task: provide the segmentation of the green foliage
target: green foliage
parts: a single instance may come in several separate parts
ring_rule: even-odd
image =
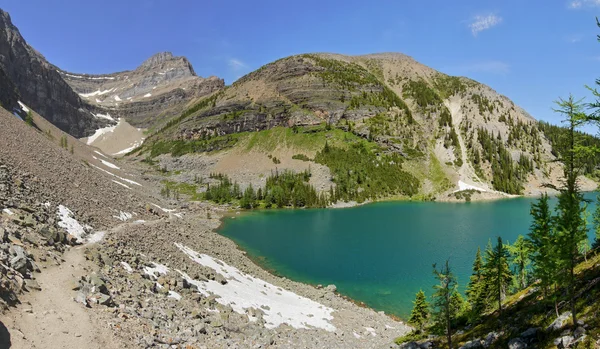
[[[170,154],[175,157],[190,153],[206,152],[220,150],[232,147],[238,142],[239,135],[235,134],[191,141],[179,140],[161,140],[150,144],[150,157],[153,158],[162,154]]]
[[[317,66],[322,68],[324,68],[316,73],[324,80],[324,81],[349,90],[353,90],[364,85],[381,85],[377,77],[361,66],[355,63],[345,62],[339,60],[320,57],[321,56],[310,54],[306,54],[302,57],[310,58],[315,62]]]
[[[361,202],[367,199],[375,199],[399,194],[409,196],[417,195],[420,185],[419,180],[411,174],[402,170],[402,159],[396,152],[389,155],[378,155],[367,149],[364,141],[353,144],[347,149],[326,145],[315,157],[315,162],[328,166],[331,170],[336,187],[335,197],[333,201],[342,200],[347,201],[354,200]]]
[[[533,170],[533,166],[528,158],[524,154],[521,161],[515,164],[510,153],[504,145],[501,138],[491,135],[483,128],[477,129],[477,138],[482,148],[482,152],[481,159],[490,162],[492,166],[493,185],[494,189],[511,194],[521,194],[523,189],[523,182],[526,178],[528,173]]]
[[[564,157],[568,152],[568,136],[570,131],[567,127],[555,126],[541,120],[538,124],[538,128],[546,137],[549,141],[552,147],[552,154],[558,157]],[[580,146],[595,150],[592,154],[584,159],[580,159],[583,161],[583,174],[590,175],[594,174],[600,164],[600,154],[597,149],[600,149],[600,139],[591,135],[582,132],[574,129],[574,137]]]
[[[592,221],[594,229],[595,237],[594,241],[593,248],[600,248],[600,194],[597,194],[596,204],[596,208],[594,212]]]
[[[403,89],[403,95],[405,98],[410,97],[416,102],[418,106],[422,108],[426,108],[432,106],[439,107],[437,106],[443,105],[443,101],[436,91],[431,88],[424,80],[410,80],[404,84]]]
[[[513,245],[507,245],[507,247],[511,257],[511,263],[513,266],[514,275],[516,279],[517,290],[521,290],[527,287],[528,276],[528,272],[529,266],[531,262],[530,257],[531,251],[530,246],[528,242],[523,235],[519,235],[517,239]]]
[[[421,289],[416,295],[413,308],[410,316],[407,322],[412,325],[417,327],[418,331],[421,332],[428,319],[429,315],[429,306],[426,300],[425,294]]]
[[[468,302],[471,306],[471,311],[470,318],[471,322],[474,322],[481,317],[486,308],[486,287],[484,278],[483,261],[480,248],[478,248],[472,269],[472,274],[469,281],[466,292]]]
[[[29,110],[26,115],[25,119],[25,123],[30,126],[34,126],[33,116],[31,110]]]
[[[509,265],[509,253],[506,247],[503,243],[501,237],[499,237],[496,246],[491,250],[486,250],[486,258],[484,266],[484,271],[486,282],[488,285],[491,296],[497,300],[500,317],[502,317],[502,301],[506,295],[512,279],[512,274]]]
[[[446,260],[445,265],[438,271],[434,263],[433,272],[438,284],[434,286],[434,293],[432,296],[432,314],[435,325],[441,332],[446,334],[449,349],[452,348],[452,323],[457,316],[460,310],[456,307],[456,303],[453,299],[458,291],[458,284],[455,276],[452,272],[448,260]]]
[[[303,154],[296,154],[292,156],[292,160],[293,159],[304,161],[311,161],[311,160],[307,155]]]
[[[246,209],[252,209],[258,206],[258,199],[253,187],[251,183],[244,191],[244,195],[243,193],[241,200],[240,198],[240,207]]]
[[[328,201],[324,194],[319,195],[314,187],[308,183],[311,175],[309,170],[299,173],[294,173],[290,171],[285,171],[282,173],[276,172],[267,178],[264,194],[264,202],[267,207],[325,207]]]
[[[495,108],[494,103],[491,102],[487,97],[477,94],[472,94],[471,97],[474,103],[478,105],[479,115],[483,115],[486,113],[493,113],[493,112]]]
[[[60,144],[61,148],[68,149],[68,141],[67,136],[63,134],[61,137],[60,142]]]
[[[471,198],[473,194],[478,193],[480,193],[480,191],[475,189],[466,189],[468,190],[464,190],[458,191],[453,193],[454,197],[459,200],[465,200],[465,202],[471,202]]]
[[[444,99],[448,98],[454,95],[461,95],[465,93],[467,89],[467,85],[458,77],[449,76],[442,74],[440,74],[435,77],[434,81],[434,85],[436,89],[439,93],[440,97]]]

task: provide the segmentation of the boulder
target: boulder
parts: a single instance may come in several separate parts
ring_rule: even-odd
[[[335,285],[331,284],[332,285],[328,285],[325,289],[326,291],[331,292],[332,292],[332,293],[337,291],[337,287]]]
[[[491,332],[486,335],[485,340],[483,344],[484,347],[487,348],[491,347],[497,340],[499,338],[500,334],[496,332]]]
[[[568,320],[571,316],[571,312],[567,311],[562,314],[553,322],[546,329],[547,333],[548,332],[558,331],[564,328]]]
[[[476,340],[469,341],[465,343],[462,347],[459,348],[463,349],[474,349],[483,348],[482,342],[481,339],[474,339]]]
[[[560,349],[568,348],[574,343],[575,339],[574,337],[570,336],[563,336],[554,340],[554,344]]]
[[[511,349],[523,349],[528,347],[526,343],[520,338],[512,338],[508,343],[508,348]]]

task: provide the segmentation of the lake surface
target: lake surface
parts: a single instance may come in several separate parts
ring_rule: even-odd
[[[344,209],[281,210],[253,212],[225,220],[219,232],[223,235],[233,240],[262,266],[290,279],[306,283],[327,285],[335,284],[340,293],[362,302],[375,309],[407,318],[410,312],[415,293],[421,288],[429,295],[435,282],[432,272],[432,263],[440,265],[448,258],[462,290],[468,282],[477,247],[484,249],[490,239],[495,243],[498,235],[512,243],[519,234],[527,235],[531,221],[529,214],[530,205],[536,199],[518,198],[498,201],[460,204],[427,202],[385,202]],[[595,202],[595,193],[588,193],[585,197]],[[590,210],[595,209],[594,205],[590,204]]]

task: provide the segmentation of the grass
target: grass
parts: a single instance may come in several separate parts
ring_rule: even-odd
[[[431,151],[429,159],[430,160],[428,177],[432,182],[434,187],[435,192],[440,193],[450,189],[453,185],[446,175],[446,174],[439,160],[433,152]]]

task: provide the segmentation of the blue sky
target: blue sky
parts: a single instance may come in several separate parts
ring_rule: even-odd
[[[213,1],[115,0],[94,1],[0,0],[0,8],[8,11],[26,40],[52,63],[72,72],[103,73],[133,69],[149,56],[161,50],[188,57],[199,75],[224,77],[227,83],[273,60],[293,54],[311,52],[333,52],[347,54],[362,54],[378,52],[402,52],[429,66],[448,74],[467,76],[486,84],[512,99],[535,117],[557,123],[560,117],[552,112],[553,101],[570,93],[582,97],[587,95],[584,84],[592,85],[600,73],[600,44],[595,39],[600,30],[595,23],[595,16],[600,14],[600,0],[462,0],[318,1],[309,0],[299,1]]]

